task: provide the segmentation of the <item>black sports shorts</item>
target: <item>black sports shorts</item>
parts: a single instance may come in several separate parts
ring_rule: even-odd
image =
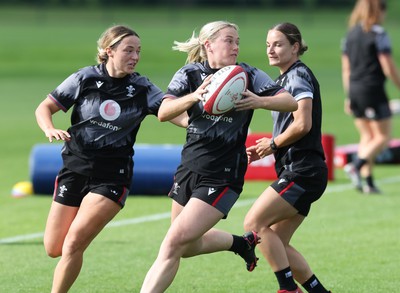
[[[371,85],[369,86],[357,84],[351,84],[350,89],[349,95],[350,99],[350,107],[353,113],[354,117],[359,118],[364,118],[374,120],[380,120],[390,118],[392,115],[390,108],[389,101],[383,86],[377,86]]]
[[[314,168],[313,172],[296,172],[285,170],[280,174],[279,178],[272,183],[271,186],[279,195],[295,208],[296,208],[300,215],[307,216],[310,210],[312,203],[320,198],[324,192],[326,188],[328,180],[328,169],[321,167],[319,168]]]
[[[237,200],[238,199],[243,187],[243,181],[234,182],[230,182],[226,180],[209,176],[204,176],[191,171],[184,166],[180,165],[175,175],[174,182],[168,196],[184,207],[192,197],[197,198],[213,206],[224,214],[224,218],[226,218],[230,210]]]
[[[55,185],[53,197],[53,200],[63,205],[79,207],[84,197],[90,192],[99,194],[112,200],[118,204],[123,208],[127,197],[129,193],[128,187],[119,183],[115,183],[111,181],[85,176],[74,172],[64,167],[60,171],[55,181]]]

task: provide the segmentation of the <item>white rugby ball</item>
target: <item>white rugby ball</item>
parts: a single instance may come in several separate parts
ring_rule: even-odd
[[[234,65],[224,67],[219,70],[212,76],[210,84],[205,88],[209,91],[203,95],[203,105],[206,112],[213,115],[220,115],[231,111],[234,107],[234,102],[242,99],[242,93],[247,89],[248,81],[247,72],[240,66]]]

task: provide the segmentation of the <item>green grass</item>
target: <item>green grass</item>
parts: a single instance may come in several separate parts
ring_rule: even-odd
[[[175,71],[184,64],[185,55],[171,50],[173,41],[186,39],[206,22],[218,19],[227,19],[239,24],[241,40],[240,60],[264,69],[274,78],[278,73],[276,69],[268,67],[265,52],[265,31],[277,22],[291,21],[299,26],[310,49],[302,59],[313,69],[321,84],[324,109],[323,132],[335,135],[337,145],[355,143],[358,138],[351,118],[343,113],[343,95],[340,72],[340,38],[345,34],[347,11],[316,11],[308,16],[303,11],[237,10],[144,9],[70,10],[1,7],[0,12],[0,34],[2,38],[0,49],[1,140],[0,153],[0,240],[16,236],[43,232],[51,197],[38,195],[15,200],[10,195],[11,186],[19,181],[29,180],[29,156],[33,145],[47,141],[34,120],[34,110],[41,100],[68,75],[79,68],[94,63],[97,38],[106,27],[115,23],[124,23],[133,27],[141,35],[143,51],[138,70],[164,89]],[[352,190],[342,171],[336,170],[336,180],[329,183],[325,196],[314,205],[310,216],[293,239],[295,245],[306,257],[321,280],[334,292],[393,292],[398,289],[399,268],[397,258],[400,239],[398,209],[400,205],[398,165],[377,165],[376,176],[385,195],[364,197]],[[138,292],[145,274],[156,256],[161,241],[169,225],[169,220],[165,218],[156,221],[105,228],[85,254],[84,267],[71,292]],[[241,259],[227,252],[183,260],[179,273],[169,292],[276,292],[276,281],[265,260],[261,261],[256,271],[248,274]],[[45,256],[41,236],[31,239],[0,245],[0,292],[50,292],[53,269],[57,261]],[[164,196],[133,196],[128,198],[127,205],[112,223],[169,212],[170,200]],[[183,143],[184,131],[168,123],[160,123],[153,116],[144,122],[138,136],[138,143]],[[251,203],[269,182],[247,182],[241,198],[226,220],[217,226],[233,233],[242,233],[242,221]],[[392,39],[396,61],[400,65],[400,48],[398,7],[390,11],[386,25]],[[271,132],[270,112],[257,111],[251,126],[252,132]],[[70,116],[61,113],[54,118],[57,126],[67,128]],[[393,118],[393,135],[400,138],[399,116]],[[389,82],[388,89],[391,97],[398,98],[398,93]]]

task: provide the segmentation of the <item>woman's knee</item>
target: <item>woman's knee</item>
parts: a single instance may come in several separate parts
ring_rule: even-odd
[[[248,215],[246,215],[246,216],[243,223],[244,231],[250,231],[254,230],[254,227],[255,225],[253,217],[252,217]]]
[[[85,250],[88,246],[89,244],[84,242],[81,238],[77,237],[73,238],[72,237],[68,237],[61,243],[49,243],[45,244],[45,248],[48,255],[53,258],[58,257],[62,255],[64,256],[69,255],[79,254],[83,254]]]
[[[381,144],[383,148],[388,146],[390,142],[391,138],[390,135],[385,135],[381,137]]]
[[[247,215],[245,218],[243,225],[245,231],[252,231],[261,232],[261,230],[265,227],[265,223],[261,223],[255,216],[251,215]]]
[[[182,257],[189,257],[192,255],[186,251],[188,246],[187,241],[184,240],[184,238],[177,236],[179,237],[171,237],[171,235],[166,237],[163,241],[161,245],[160,251],[163,256],[163,258],[168,259],[178,259]]]
[[[385,135],[376,135],[374,138],[373,143],[372,143],[375,147],[376,152],[379,152],[386,148],[389,144],[390,140],[390,137]]]
[[[52,241],[51,241],[44,239],[44,247],[47,255],[52,258],[56,258],[62,255],[62,244],[56,243],[55,243]]]

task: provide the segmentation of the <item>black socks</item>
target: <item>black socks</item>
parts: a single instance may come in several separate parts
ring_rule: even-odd
[[[294,281],[292,273],[290,267],[288,267],[284,269],[275,273],[277,279],[281,290],[286,290],[290,291],[298,289],[297,288],[297,286],[295,282]]]
[[[363,159],[357,158],[354,163],[355,168],[359,171],[361,170],[359,169],[361,169],[363,165],[367,163],[367,160]]]
[[[310,293],[327,293],[331,291],[326,290],[315,275],[312,275],[302,286]]]
[[[243,252],[246,248],[246,244],[243,238],[243,237],[235,235],[231,235],[233,236],[233,242],[231,248],[228,250],[236,253]]]

